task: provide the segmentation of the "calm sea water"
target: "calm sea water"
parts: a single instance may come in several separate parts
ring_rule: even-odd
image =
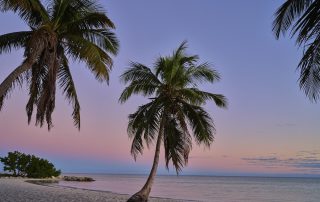
[[[191,200],[217,202],[320,202],[320,178],[279,178],[257,177],[222,177],[200,176],[157,176],[152,190],[151,195],[155,197],[160,197]],[[92,177],[97,181],[93,182],[60,182],[60,185],[95,190],[110,191],[123,194],[134,194],[138,189],[142,187],[147,177],[142,175],[111,175],[83,174],[79,176],[87,176]]]

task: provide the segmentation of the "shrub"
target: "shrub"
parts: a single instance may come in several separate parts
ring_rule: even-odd
[[[0,160],[4,165],[4,171],[12,172],[14,176],[20,176],[34,178],[43,178],[55,176],[55,177],[60,175],[62,171],[56,169],[53,164],[48,161],[48,160],[37,157],[33,155],[29,155],[16,151],[14,152],[9,152],[7,157],[0,158]]]

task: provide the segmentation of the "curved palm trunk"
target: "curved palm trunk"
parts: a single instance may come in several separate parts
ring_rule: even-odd
[[[159,160],[160,148],[163,134],[164,133],[160,132],[159,133],[157,140],[155,152],[154,159],[151,171],[147,180],[145,184],[141,190],[129,198],[127,202],[147,202],[154,180],[157,171],[158,163],[159,165]]]
[[[0,85],[0,98],[4,96],[5,95],[7,90],[12,86],[14,81],[24,72],[30,69],[32,66],[34,62],[35,61],[31,61],[27,60],[24,62],[13,71],[10,73]]]

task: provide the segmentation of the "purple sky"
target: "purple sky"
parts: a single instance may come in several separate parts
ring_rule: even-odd
[[[158,56],[170,54],[184,40],[188,40],[188,53],[199,55],[201,61],[210,61],[222,76],[222,81],[211,86],[203,85],[204,90],[223,94],[229,99],[229,110],[217,109],[212,103],[206,107],[214,118],[217,131],[215,141],[210,150],[195,146],[191,154],[189,165],[182,174],[313,174],[320,175],[320,138],[319,131],[320,111],[319,104],[312,104],[298,88],[296,67],[301,56],[301,52],[289,37],[276,41],[271,31],[274,11],[285,1],[230,0],[222,1],[202,0],[204,1],[176,0],[150,1],[146,0],[132,1],[116,0],[118,1],[101,1],[108,12],[109,16],[117,26],[116,33],[120,41],[120,53],[114,60],[114,65],[109,86],[98,83],[88,69],[82,64],[75,63],[71,65],[81,105],[81,129],[80,133],[73,125],[71,114],[71,108],[58,90],[56,108],[53,118],[54,127],[49,133],[45,127],[41,129],[34,126],[34,122],[28,127],[25,107],[27,100],[26,87],[16,89],[5,103],[4,108],[0,113],[0,155],[5,155],[8,151],[17,150],[28,153],[33,153],[50,160],[65,172],[147,173],[152,162],[153,149],[145,151],[143,156],[135,163],[129,153],[130,143],[126,133],[127,115],[135,111],[137,107],[148,100],[140,97],[135,97],[122,106],[117,101],[124,86],[119,81],[119,76],[128,66],[129,61],[137,61],[150,66]],[[22,61],[22,50],[1,55],[0,82]],[[0,14],[0,34],[28,29],[20,19],[11,13]],[[163,162],[160,166],[160,173],[166,173]]]

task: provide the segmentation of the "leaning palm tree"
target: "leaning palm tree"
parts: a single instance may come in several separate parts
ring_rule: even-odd
[[[297,36],[296,42],[298,46],[303,47],[304,51],[303,56],[298,65],[300,72],[299,82],[300,86],[311,101],[317,101],[320,97],[320,16],[319,12],[320,8],[320,1],[314,0],[288,0],[275,12],[275,19],[273,23],[273,31],[277,39],[279,39],[280,35],[285,33],[291,28],[291,37]]]
[[[8,52],[20,48],[24,49],[24,58],[22,64],[13,70],[4,80],[0,85],[0,111],[4,100],[13,89],[16,86],[26,82],[29,89],[29,99],[26,108],[29,124],[35,107],[36,107],[36,125],[40,124],[40,128],[46,120],[49,130],[52,126],[52,120],[51,116],[55,106],[56,82],[58,81],[59,85],[66,97],[73,106],[73,117],[74,123],[80,130],[80,107],[75,87],[69,65],[69,60],[85,62],[87,66],[95,76],[98,81],[109,81],[109,72],[112,66],[112,60],[111,55],[116,55],[118,50],[118,41],[115,35],[112,31],[115,27],[112,21],[106,16],[105,12],[99,4],[94,0],[47,0],[47,7],[39,0],[0,0],[0,8],[2,12],[12,11],[18,14],[23,21],[29,26],[29,30],[5,34],[0,36],[0,54]]]
[[[189,153],[192,147],[192,134],[196,143],[205,145],[209,147],[215,137],[213,135],[215,130],[212,118],[202,107],[208,100],[213,100],[218,107],[226,107],[226,100],[223,95],[202,91],[198,88],[198,84],[206,82],[212,83],[220,79],[219,75],[215,70],[211,69],[208,63],[197,64],[199,59],[197,55],[188,56],[185,52],[187,42],[183,42],[177,50],[169,57],[161,57],[157,59],[152,69],[139,63],[132,62],[129,69],[121,76],[121,80],[128,84],[118,100],[122,103],[126,101],[134,94],[141,94],[150,98],[150,102],[139,107],[135,113],[129,115],[128,134],[132,139],[131,153],[136,161],[138,153],[142,154],[145,144],[148,148],[151,143],[156,142],[155,154],[151,171],[146,183],[141,190],[132,196],[128,201],[147,201],[156,173],[159,161],[160,148],[163,141],[166,166],[168,170],[170,160],[178,173],[187,164]]]

